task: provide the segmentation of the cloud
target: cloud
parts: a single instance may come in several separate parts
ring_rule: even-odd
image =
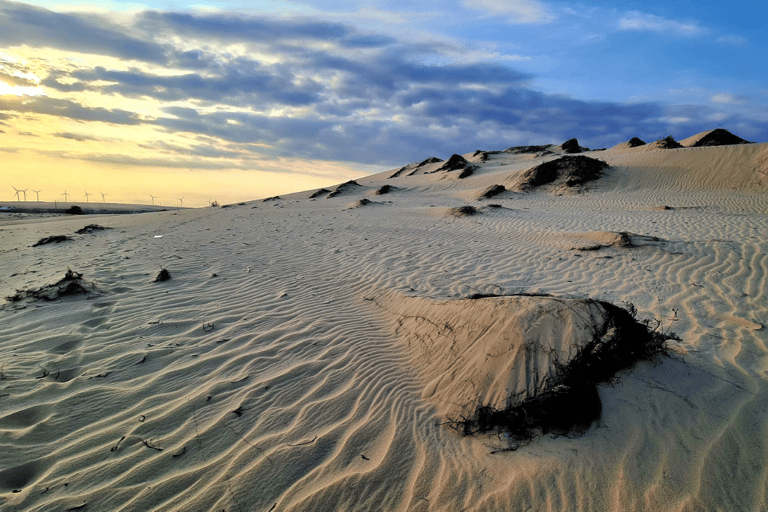
[[[132,36],[126,28],[115,24],[96,14],[77,14],[59,13],[25,4],[0,0],[0,44],[6,47],[25,45],[33,47],[48,47],[100,55],[107,55],[124,59],[161,63],[165,61],[165,52],[161,46]]]
[[[745,37],[739,36],[729,35],[731,36],[722,36],[717,38],[717,42],[725,44],[734,45],[744,45],[749,41]]]
[[[479,10],[494,15],[509,16],[508,22],[516,24],[533,24],[548,23],[554,20],[555,16],[551,12],[543,3],[537,0],[463,0],[464,7],[474,10]]]
[[[712,96],[710,99],[713,103],[726,104],[734,105],[735,104],[740,104],[745,102],[745,98],[742,96],[736,95],[729,93],[720,93]]]
[[[704,30],[694,22],[689,22],[685,23],[666,19],[652,14],[644,13],[637,11],[631,11],[619,20],[618,25],[618,29],[626,31],[641,31],[664,32],[689,36],[701,33]]]
[[[141,117],[136,113],[118,109],[108,109],[101,107],[88,107],[71,100],[50,98],[42,96],[21,99],[4,96],[0,98],[0,112],[20,114],[30,114],[47,115],[82,121],[96,121],[124,125],[137,125],[142,122]]]
[[[56,133],[53,133],[52,136],[62,138],[78,141],[79,142],[91,140],[92,141],[98,141],[102,140],[102,139],[88,135],[76,133],[66,132],[60,132]]]

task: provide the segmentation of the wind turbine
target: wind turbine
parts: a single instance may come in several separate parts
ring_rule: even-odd
[[[17,201],[20,201],[20,195],[19,195],[21,191],[12,186],[12,187],[15,191],[15,196],[17,197]]]
[[[181,198],[177,198],[180,202],[180,207],[183,207],[183,197],[179,197]]]
[[[66,191],[65,189],[65,192],[62,194],[65,198],[65,202],[68,202],[68,195],[69,195]]]
[[[89,195],[92,195],[90,194],[86,191],[85,192],[85,196],[88,203],[89,201]]]
[[[37,198],[37,202],[40,202],[39,197],[39,193],[43,191],[41,190],[31,190],[36,193]]]
[[[106,194],[102,193],[100,193],[102,196],[102,202],[105,203],[105,198]]]
[[[154,202],[154,200],[155,200],[157,196],[153,196],[151,193],[150,196],[152,200],[152,205],[156,204]]]

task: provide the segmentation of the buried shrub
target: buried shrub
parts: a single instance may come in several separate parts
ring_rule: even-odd
[[[632,368],[640,361],[658,362],[669,354],[667,340],[677,339],[675,335],[656,329],[636,320],[636,309],[631,304],[627,310],[606,302],[596,301],[608,313],[608,321],[602,326],[595,325],[591,341],[581,347],[569,361],[553,361],[554,369],[537,392],[529,397],[524,392],[509,397],[504,408],[500,409],[484,404],[467,404],[458,417],[449,417],[447,426],[464,436],[493,433],[506,436],[510,444],[506,450],[514,450],[532,441],[536,436],[548,434],[567,436],[582,435],[601,418],[602,409],[597,384],[616,382],[619,372]]]
[[[84,213],[81,207],[76,205],[74,205],[64,211],[64,213],[74,215],[81,215]]]
[[[479,199],[488,199],[498,195],[504,192],[506,192],[506,188],[502,185],[495,184],[488,188],[480,195]]]

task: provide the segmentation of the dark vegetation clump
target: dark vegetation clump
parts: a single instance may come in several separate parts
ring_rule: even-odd
[[[609,167],[604,161],[584,156],[564,156],[541,164],[527,171],[523,175],[524,180],[520,187],[526,190],[551,183],[559,179],[563,180],[565,185],[569,187],[575,187],[597,179],[602,176],[603,170]]]
[[[549,149],[552,145],[530,145],[528,146],[515,146],[504,150],[505,153],[518,154],[547,153],[550,153]]]
[[[327,198],[332,198],[342,193],[347,191],[351,188],[360,186],[355,180],[351,180],[349,181],[337,186],[332,192],[330,192]]]
[[[35,247],[47,244],[54,243],[58,243],[66,241],[71,240],[71,238],[67,236],[63,235],[55,235],[48,237],[42,238],[35,243],[32,247]]]
[[[81,207],[76,205],[74,205],[64,211],[64,213],[74,215],[82,215],[83,211]]]
[[[16,295],[5,297],[8,302],[18,302],[27,299],[52,301],[64,296],[69,296],[81,294],[86,294],[95,288],[92,284],[82,279],[82,274],[73,271],[69,268],[64,277],[56,283],[28,290],[17,290]]]
[[[567,153],[581,153],[589,148],[584,148],[580,146],[576,138],[571,138],[563,143],[561,146],[562,150]]]
[[[724,145],[749,144],[752,143],[737,136],[724,129],[720,128],[713,130],[693,144],[693,147],[719,146]]]
[[[389,185],[384,185],[375,191],[375,195],[382,195],[387,194],[396,189],[397,188]]]
[[[480,156],[479,160],[482,162],[486,162],[488,160],[489,156],[490,155],[494,154],[498,154],[501,152],[499,151],[487,151],[477,150],[473,153],[473,157],[475,157]]]
[[[271,196],[273,197],[268,197],[263,199],[262,202],[269,202],[279,200],[282,198],[279,196]],[[242,203],[243,205],[246,203]]]
[[[445,171],[449,171],[460,170],[465,168],[470,164],[463,156],[457,154],[453,154],[442,166],[434,172]]]
[[[480,195],[480,199],[488,199],[498,195],[506,191],[506,188],[502,185],[495,184],[497,185],[493,185],[487,189]]]
[[[594,301],[606,310],[608,321],[603,325],[595,325],[591,341],[580,348],[571,361],[554,361],[554,370],[537,393],[526,397],[523,393],[509,397],[503,409],[481,404],[465,406],[465,412],[454,418],[448,418],[448,426],[462,435],[493,434],[506,435],[510,443],[506,450],[514,450],[532,441],[536,436],[550,434],[564,436],[581,436],[594,424],[600,421],[602,410],[597,384],[616,383],[620,372],[631,369],[640,361],[649,361],[657,363],[669,356],[668,339],[678,339],[675,335],[650,326],[648,322],[637,322],[636,309],[630,304],[627,310],[603,301]]]
[[[331,192],[325,188],[321,188],[313,193],[309,196],[309,199],[314,199],[324,194],[327,194]]]
[[[94,232],[95,231],[104,230],[109,229],[109,228],[101,226],[97,224],[89,224],[84,227],[76,231],[77,234],[89,234]]]
[[[682,148],[683,146],[678,142],[670,135],[658,139],[655,143],[657,147],[664,149],[671,149]]]
[[[154,282],[164,282],[170,280],[171,278],[170,272],[166,269],[162,268],[156,277],[153,281]]]
[[[476,167],[471,165],[466,166],[457,177],[459,179],[463,179],[472,175],[473,174]]]
[[[630,148],[641,146],[646,144],[644,141],[637,137],[633,137],[627,143]]]
[[[469,205],[463,205],[463,206],[451,208],[449,211],[449,214],[457,217],[464,216],[471,216],[479,213],[479,210],[473,206]]]

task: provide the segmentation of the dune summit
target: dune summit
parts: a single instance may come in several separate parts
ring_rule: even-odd
[[[768,509],[764,477],[768,350],[768,143],[648,149],[652,144],[568,154],[554,144],[464,153],[455,170],[440,169],[452,158],[447,154],[332,186],[214,208],[156,211],[133,215],[86,212],[109,229],[80,233],[82,216],[4,210],[0,217],[0,297],[15,297],[0,308],[0,505],[2,511],[92,510],[161,511],[473,510],[706,511]],[[569,189],[565,183],[585,176],[556,167],[555,179],[521,192],[519,187],[538,166],[563,158],[599,167],[591,179]],[[73,240],[33,246],[39,240],[60,235]],[[154,282],[162,268],[173,278]],[[668,347],[674,357],[659,358]]]

